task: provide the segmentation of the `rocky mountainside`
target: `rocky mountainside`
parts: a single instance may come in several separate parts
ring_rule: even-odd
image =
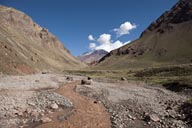
[[[108,54],[108,52],[104,50],[95,50],[91,52],[88,52],[77,57],[79,60],[87,64],[95,64],[103,57],[107,54]]]
[[[177,24],[185,22],[192,20],[192,1],[190,0],[181,0],[174,6],[173,6],[171,10],[167,11],[160,16],[157,20],[151,23],[151,25],[141,34],[143,35],[149,32],[154,31],[158,32],[163,33],[172,29],[174,28],[170,25],[173,24]]]
[[[131,43],[111,52],[101,59],[99,65],[97,65],[97,68],[119,69],[144,67],[164,65],[181,64],[191,63],[192,61],[192,4],[192,0],[181,0],[169,10],[162,14],[156,21],[152,22],[150,26],[141,34],[140,38],[136,40]]]
[[[28,16],[22,12],[19,11],[12,8],[9,8],[4,6],[0,6],[0,57],[1,55],[0,62],[0,72],[5,73],[11,74],[18,73],[32,73],[44,70],[57,70],[61,71],[65,69],[72,69],[84,67],[85,65],[72,56],[69,51],[65,48],[59,40],[45,28],[41,27],[37,24]]]

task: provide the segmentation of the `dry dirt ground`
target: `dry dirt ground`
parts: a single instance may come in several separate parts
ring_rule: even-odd
[[[7,76],[1,75],[0,78],[0,128],[78,128],[154,128],[191,128],[191,115],[184,112],[182,107],[189,96],[183,94],[170,91],[160,86],[153,86],[142,83],[136,82],[121,81],[95,80],[89,85],[81,85],[79,80],[85,79],[85,77],[77,76],[72,76],[74,81],[66,80],[67,76],[62,74],[34,74],[36,75],[20,76]]]
[[[185,95],[172,92],[160,86],[151,86],[138,82],[111,82],[104,80],[100,80],[99,82],[94,81],[91,85],[77,85],[76,91],[83,95],[97,99],[98,101],[102,101],[104,105],[107,109],[111,116],[112,127],[115,128],[191,128],[191,115],[186,115],[181,112],[183,104],[189,98]]]

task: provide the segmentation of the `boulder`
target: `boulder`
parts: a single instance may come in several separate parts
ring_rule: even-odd
[[[87,79],[88,80],[92,80],[92,78],[88,76]]]
[[[73,77],[66,77],[66,80],[71,81],[73,81]]]
[[[93,81],[89,80],[81,80],[81,85],[91,85],[91,82]]]
[[[127,79],[125,77],[121,77],[121,81],[127,81]]]
[[[53,120],[48,117],[42,117],[41,120],[42,123],[48,123],[52,121]]]

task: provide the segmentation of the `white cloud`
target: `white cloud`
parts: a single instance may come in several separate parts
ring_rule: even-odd
[[[96,43],[90,43],[89,45],[89,49],[92,50],[98,50],[102,49],[107,51],[109,52],[113,50],[121,47],[131,42],[131,41],[124,42],[124,43],[118,40],[114,42],[111,40],[111,35],[109,34],[105,34],[105,33],[101,35],[100,35],[98,39],[97,40],[97,41],[99,44],[97,47]]]
[[[125,42],[124,45],[128,44],[132,41],[128,40],[130,41]]]
[[[123,43],[118,40],[117,41],[111,44],[111,50],[113,50],[119,48],[123,46]]]
[[[121,24],[119,28],[115,28],[114,30],[116,33],[118,37],[128,34],[130,34],[130,32],[131,30],[136,28],[137,26],[136,25],[131,23],[127,21],[128,22],[126,22],[122,24]]]
[[[95,40],[93,36],[94,35],[89,35],[88,37],[89,41],[95,41]]]
[[[105,33],[101,35],[100,36],[97,40],[101,45],[104,44],[110,44],[111,42],[111,35],[109,34],[105,34]]]
[[[95,48],[97,50],[101,49],[105,50],[109,52],[113,50],[121,47],[125,45],[129,42],[131,41],[129,41],[124,43],[118,40],[117,41],[103,44],[100,45]]]
[[[91,43],[90,42],[89,47],[91,50],[95,50],[96,48],[96,44],[95,43]]]

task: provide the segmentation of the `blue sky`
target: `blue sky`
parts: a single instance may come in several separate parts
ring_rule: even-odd
[[[157,18],[165,11],[170,9],[178,0],[47,0],[49,1],[41,0],[0,0],[0,4],[3,5],[13,7],[24,12],[30,16],[37,23],[41,26],[46,28],[58,38],[64,45],[64,46],[70,50],[72,54],[76,56],[90,50],[90,42],[93,49],[97,49],[107,47],[111,50],[111,49],[119,46],[134,40],[139,37],[142,31],[153,21]],[[90,41],[88,38],[89,35],[92,35],[94,39]],[[110,48],[108,47],[110,44]]]

